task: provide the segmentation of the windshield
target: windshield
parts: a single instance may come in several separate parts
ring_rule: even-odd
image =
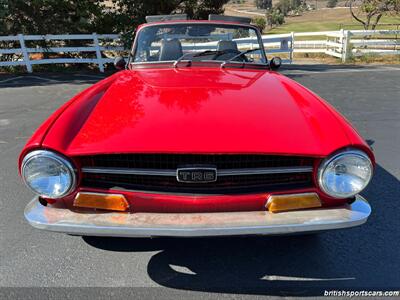
[[[229,60],[242,62],[255,63],[266,63],[265,55],[256,30],[252,27],[236,25],[189,23],[185,24],[164,24],[144,27],[138,32],[135,51],[133,57],[134,63],[151,62],[157,62],[183,60],[200,61],[225,61]]]

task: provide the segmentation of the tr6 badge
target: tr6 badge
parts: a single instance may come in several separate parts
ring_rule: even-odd
[[[178,168],[177,170],[176,177],[178,182],[195,183],[202,183],[215,182],[217,179],[217,169],[214,167],[199,167],[195,166],[197,167],[186,167]]]

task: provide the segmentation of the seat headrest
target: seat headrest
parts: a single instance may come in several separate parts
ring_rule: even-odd
[[[231,49],[234,50],[238,51],[237,43],[233,41],[225,40],[221,40],[218,42],[217,49],[218,51],[222,51]]]
[[[167,40],[163,39],[161,42],[160,52],[159,59],[161,61],[175,60],[182,56],[183,55],[182,48],[180,41],[177,39],[171,39]]]

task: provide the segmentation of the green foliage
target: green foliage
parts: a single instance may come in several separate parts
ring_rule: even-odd
[[[364,29],[370,29],[374,30],[380,21],[383,16],[391,15],[394,16],[400,14],[400,0],[361,0],[361,3],[356,3],[359,5],[359,9],[358,14],[352,8],[355,0],[349,0],[350,8],[350,12],[353,18],[364,26]],[[364,16],[358,15],[360,12]]]
[[[113,28],[110,28],[112,32],[118,32],[123,33],[123,37],[125,44],[129,45],[133,38],[134,30],[137,25],[145,22],[145,16],[150,15],[158,15],[178,13],[186,13],[190,19],[207,19],[209,14],[223,14],[223,5],[229,1],[227,0],[113,0],[118,8],[116,12],[110,12],[105,18],[115,19]]]
[[[272,8],[272,0],[255,0],[255,4],[257,8],[262,9],[268,9]]]
[[[285,16],[287,16],[289,12],[294,11],[300,11],[304,3],[303,4],[302,0],[279,0],[279,1],[275,6],[276,9],[280,9],[278,10]]]
[[[303,5],[303,1],[301,0],[291,0],[291,7],[292,9],[296,9],[302,6]]]
[[[0,0],[0,32],[3,34],[14,34],[21,33],[25,34],[80,33],[85,33],[92,32],[103,33],[115,32],[127,34],[132,34],[136,26],[141,23],[145,22],[145,15],[152,15],[178,13],[187,13],[191,18],[198,19],[206,19],[210,13],[219,14],[223,13],[223,6],[229,0],[113,0],[115,8],[113,9],[106,8],[102,0]]]
[[[265,29],[266,25],[266,19],[262,17],[255,17],[257,18],[253,18],[252,23],[259,28],[259,29],[262,33],[264,29]]]
[[[274,26],[278,25],[282,25],[285,22],[284,17],[285,17],[283,13],[278,9],[277,8],[273,8],[273,9],[267,11],[266,18],[267,16],[267,22],[271,29]]]
[[[279,1],[275,6],[276,10],[277,9],[286,16],[289,11],[291,8],[291,0],[279,0]]]
[[[6,30],[5,17],[9,14],[8,7],[8,1],[6,0],[0,0],[0,35],[4,35],[6,34]]]
[[[338,0],[328,0],[327,5],[325,5],[329,8],[333,8],[336,7],[336,6],[338,2]]]
[[[400,13],[400,0],[363,0],[360,6],[361,9],[364,13],[369,14],[375,14],[383,13],[395,15]]]
[[[210,13],[217,14],[223,14],[223,6],[229,0],[113,0],[114,9],[106,8],[102,0],[0,0],[0,35],[29,34],[54,34],[77,33],[90,33],[94,32],[101,33],[121,33],[125,44],[129,45],[132,41],[135,28],[140,24],[145,22],[145,16],[150,15],[185,13],[192,19],[207,19]]]
[[[0,15],[0,22],[4,25],[3,29],[3,33],[12,34],[19,34],[17,33],[29,34],[73,33],[90,32],[97,30],[97,16],[101,15],[101,7],[96,1],[78,0],[73,1],[65,0],[32,0],[28,1],[22,0],[16,0],[4,1],[0,3],[2,11],[6,7],[8,13]]]
[[[123,32],[128,34],[132,33],[135,27],[139,24],[145,22],[145,16],[150,15],[154,15],[178,13],[186,13],[190,18],[197,19],[207,19],[209,14],[223,14],[223,5],[229,1],[227,0],[113,0],[118,10],[110,12],[105,15],[105,19],[114,20],[113,27],[109,31],[118,32]]]

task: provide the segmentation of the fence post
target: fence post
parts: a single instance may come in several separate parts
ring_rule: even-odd
[[[325,49],[325,54],[328,54],[329,46],[328,48],[328,43],[330,40],[329,41],[329,36],[330,35],[326,34]]]
[[[291,49],[289,57],[290,58],[290,62],[291,64],[293,60],[294,46],[295,37],[294,32],[291,32]]]
[[[24,58],[24,62],[26,66],[28,72],[31,73],[33,72],[32,66],[30,62],[29,54],[25,45],[24,37],[23,34],[18,34],[19,41],[22,52]]]
[[[92,35],[93,37],[94,45],[96,49],[96,50],[97,64],[98,62],[100,72],[104,73],[104,68],[100,46],[98,37],[96,33],[93,33]]]
[[[342,62],[345,63],[351,55],[352,54],[351,45],[350,41],[351,33],[349,30],[345,30],[347,31],[344,31],[344,36],[342,42]]]
[[[334,47],[334,51],[336,52],[336,51],[340,53],[342,61],[343,62],[345,62],[344,55],[344,40],[345,40],[344,36],[345,36],[344,30],[342,27],[339,32],[340,34],[338,39],[336,38],[334,39],[337,44],[337,41],[340,45],[340,47]]]

